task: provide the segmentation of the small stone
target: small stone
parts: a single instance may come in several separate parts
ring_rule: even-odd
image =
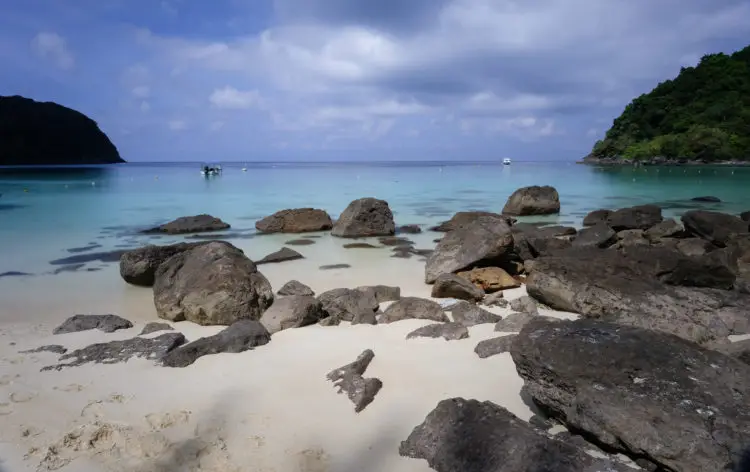
[[[257,265],[272,263],[277,263],[301,259],[305,257],[296,251],[286,247],[282,247],[280,250],[270,254],[255,262],[256,266]]]
[[[517,298],[510,301],[510,308],[515,311],[523,313],[536,314],[538,313],[538,306],[536,301],[532,298],[528,296],[524,296]]]
[[[277,293],[278,295],[283,296],[299,295],[304,296],[314,296],[315,294],[311,288],[304,284],[296,280],[291,280],[281,287]]]
[[[71,317],[66,320],[59,326],[53,330],[53,334],[63,334],[84,331],[94,329],[98,329],[104,332],[109,333],[122,329],[132,328],[133,324],[129,321],[119,316],[110,314],[102,315],[89,315],[79,314]]]
[[[508,335],[485,340],[478,343],[474,351],[480,358],[485,358],[504,353],[509,352],[513,342],[517,335]]]
[[[406,339],[409,339],[417,337],[424,337],[435,338],[442,337],[447,341],[464,339],[469,337],[469,332],[465,325],[455,322],[450,322],[448,323],[437,323],[424,326],[417,329],[407,334]]]
[[[327,270],[342,269],[351,268],[351,265],[343,263],[339,263],[341,264],[337,264],[323,265],[318,268],[321,270]]]
[[[338,393],[346,393],[348,397],[355,405],[355,412],[359,413],[371,403],[382,387],[382,382],[376,378],[363,378],[363,374],[374,357],[374,351],[367,349],[360,354],[354,362],[334,370],[327,375],[328,380],[334,382],[334,386],[338,388]]]
[[[145,335],[160,331],[172,331],[173,327],[167,323],[157,322],[148,322],[144,327],[139,335]]]

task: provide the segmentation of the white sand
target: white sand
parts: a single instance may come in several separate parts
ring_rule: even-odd
[[[401,458],[397,447],[442,399],[457,396],[494,401],[526,420],[533,414],[518,395],[522,384],[508,353],[480,360],[473,350],[478,342],[498,335],[490,324],[471,327],[469,340],[453,341],[438,339],[404,339],[407,333],[430,322],[411,320],[377,326],[306,327],[279,332],[268,345],[246,353],[205,356],[187,368],[171,370],[140,359],[113,365],[93,364],[56,371],[40,372],[41,367],[55,363],[57,356],[51,353],[21,354],[17,351],[58,343],[71,350],[97,342],[129,338],[138,334],[146,322],[157,320],[149,289],[126,286],[113,267],[100,272],[4,280],[0,292],[0,455],[2,472],[34,470],[101,471],[210,471],[389,472],[430,470],[425,461]],[[342,243],[323,237],[317,245],[297,248],[307,259],[260,267],[275,289],[294,277],[319,292],[332,288],[375,284],[400,285],[403,296],[429,296],[430,287],[423,284],[424,264],[417,257],[409,260],[389,258],[390,250],[341,250]],[[364,411],[356,415],[353,404],[324,377],[329,371],[353,361],[364,349],[372,349],[376,356],[364,376],[381,378],[384,387]],[[136,327],[110,334],[94,331],[53,336],[50,330],[73,313],[115,313],[133,321]],[[220,331],[221,327],[200,327],[187,322],[174,325],[191,340]],[[353,268],[320,272],[319,264],[350,263]],[[261,256],[251,240],[243,248],[253,259]],[[521,296],[524,289],[506,291],[506,299]],[[572,315],[544,311],[547,315],[567,317]],[[508,309],[492,308],[498,314],[511,313]]]

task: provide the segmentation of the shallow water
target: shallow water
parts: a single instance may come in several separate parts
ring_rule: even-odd
[[[264,251],[273,250],[292,237],[281,236],[254,238],[254,221],[282,208],[309,207],[323,208],[336,218],[352,199],[369,196],[388,200],[398,224],[432,225],[461,210],[500,211],[514,189],[529,185],[553,185],[559,190],[562,208],[560,215],[536,219],[562,224],[579,225],[586,212],[599,208],[617,208],[644,203],[662,204],[667,215],[676,215],[695,207],[735,213],[750,209],[750,168],[600,168],[555,162],[517,163],[509,166],[493,163],[406,162],[402,163],[253,163],[243,173],[240,163],[224,165],[223,175],[207,178],[200,175],[198,163],[130,164],[103,167],[36,170],[0,168],[0,274],[13,271],[35,274],[59,273],[56,277],[67,277],[77,271],[94,270],[113,264],[112,257],[88,262],[87,257],[98,252],[185,239],[139,235],[136,231],[184,215],[210,213],[230,223],[236,240],[255,250],[251,257],[260,257]],[[723,203],[696,203],[689,199],[705,195],[719,196]],[[411,238],[426,246],[438,235],[429,233]],[[332,257],[326,263],[341,262]]]

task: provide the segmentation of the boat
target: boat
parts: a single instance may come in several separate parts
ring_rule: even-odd
[[[503,161],[503,165],[510,165],[511,163],[511,159],[509,158],[504,158]]]
[[[205,176],[212,176],[221,174],[222,170],[222,169],[220,165],[208,165],[204,164],[201,168],[201,174]]]

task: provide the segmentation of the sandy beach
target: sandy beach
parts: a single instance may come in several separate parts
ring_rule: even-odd
[[[129,286],[121,280],[115,266],[98,272],[5,281],[3,301],[4,323],[1,334],[0,425],[4,472],[32,470],[253,471],[428,471],[427,461],[399,457],[398,445],[440,400],[455,396],[495,402],[525,420],[533,413],[520,397],[521,382],[508,353],[481,360],[473,350],[479,341],[497,336],[491,323],[470,327],[470,338],[456,341],[423,338],[405,339],[406,334],[430,321],[407,320],[390,324],[323,327],[316,325],[276,333],[269,344],[244,353],[207,355],[186,368],[168,368],[140,358],[113,365],[93,364],[40,373],[42,367],[56,363],[56,353],[19,353],[45,345],[60,344],[71,350],[91,344],[135,337],[148,321],[158,321],[150,289]],[[381,284],[401,286],[402,296],[430,297],[430,286],[423,283],[424,261],[392,258],[387,248],[352,250],[341,249],[346,241],[324,236],[316,245],[300,248],[306,259],[260,266],[275,290],[292,278],[300,279],[318,293],[334,288]],[[365,376],[381,379],[383,388],[366,410],[355,414],[352,403],[325,378],[328,372],[353,361],[366,348],[376,355]],[[107,334],[94,330],[53,336],[52,329],[74,313],[113,313],[132,321],[135,327]],[[172,324],[190,340],[217,333],[222,327],[202,327],[186,321]],[[321,263],[353,263],[348,269],[318,270]],[[249,242],[238,245],[254,258],[259,249]],[[505,291],[507,300],[524,295],[524,288]],[[511,313],[511,309],[494,307],[488,310],[501,315]],[[570,314],[543,310],[543,314],[571,318]]]

